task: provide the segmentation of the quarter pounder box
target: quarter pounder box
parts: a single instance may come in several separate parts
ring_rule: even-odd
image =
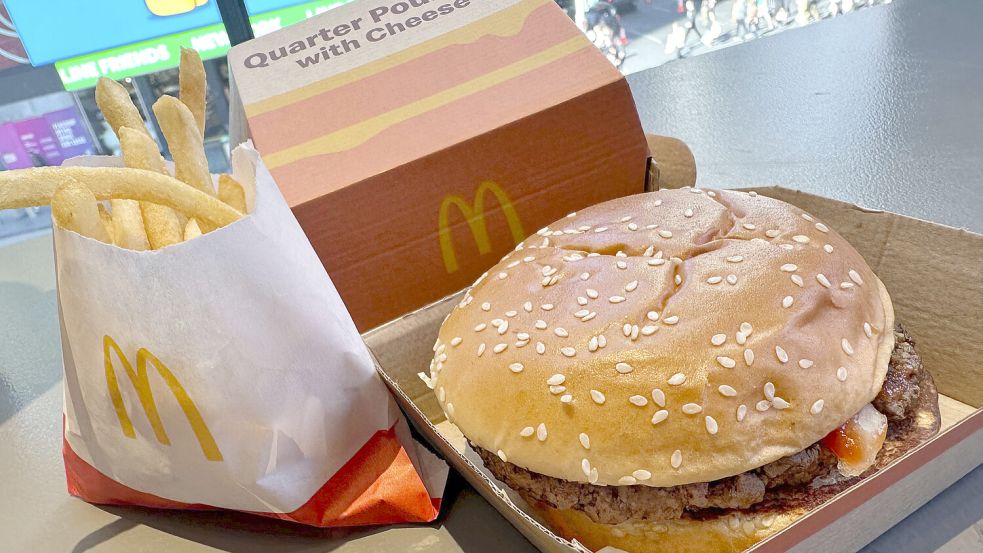
[[[647,147],[626,81],[552,0],[358,0],[287,28],[237,46],[229,52],[230,69],[255,143],[361,330],[371,328],[463,288],[530,233],[571,211],[615,197],[642,191],[646,173]]]

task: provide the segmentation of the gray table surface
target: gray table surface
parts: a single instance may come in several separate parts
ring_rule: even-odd
[[[779,184],[979,231],[983,230],[983,95],[983,5],[972,2],[900,0],[892,4],[634,75],[630,80],[646,130],[686,139],[697,157],[701,184],[733,186]],[[50,236],[43,236],[0,248],[0,542],[4,551],[320,551],[520,552],[534,549],[462,481],[452,478],[442,517],[437,523],[412,527],[323,531],[232,513],[183,513],[91,506],[66,495],[60,454],[61,366]],[[983,551],[983,467],[978,468],[868,546],[870,552]]]

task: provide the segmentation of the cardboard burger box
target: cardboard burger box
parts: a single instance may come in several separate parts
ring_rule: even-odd
[[[362,331],[379,362],[379,372],[418,431],[497,509],[542,551],[584,551],[580,545],[560,539],[539,523],[525,503],[484,469],[416,374],[427,369],[438,327],[465,287],[528,234],[574,210],[625,194],[695,183],[692,155],[676,140],[653,141],[651,160],[627,84],[550,0],[358,0],[284,30],[235,47],[229,56],[234,82],[233,97],[243,109],[234,113],[233,128],[246,126]],[[831,224],[863,254],[891,292],[897,315],[914,337],[941,394],[942,431],[934,438],[753,549],[757,551],[851,551],[861,547],[978,465],[983,457],[983,343],[983,236],[894,214],[875,211],[784,188],[755,189],[808,210]]]
[[[369,329],[462,288],[532,232],[572,211],[612,198],[642,191],[646,169],[646,144],[626,81],[552,0],[359,0],[233,48],[227,57],[252,138],[361,330]]]

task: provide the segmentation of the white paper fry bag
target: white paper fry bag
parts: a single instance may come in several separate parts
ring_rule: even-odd
[[[427,521],[436,517],[447,472],[446,465],[413,441],[340,297],[255,150],[242,146],[233,153],[234,176],[245,185],[249,214],[239,221],[196,238],[155,251],[129,251],[55,227],[54,238],[65,374],[64,453],[70,493],[92,502],[176,508],[220,508],[251,512],[321,526]],[[119,165],[117,158],[79,158],[74,165]]]

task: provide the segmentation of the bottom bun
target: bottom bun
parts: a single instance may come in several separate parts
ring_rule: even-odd
[[[686,518],[664,521],[630,520],[617,524],[596,523],[583,512],[575,509],[558,509],[541,502],[527,500],[557,535],[569,540],[576,540],[593,551],[613,552],[619,550],[631,553],[684,553],[713,551],[738,553],[782,530],[812,510],[863,479],[871,476],[938,432],[940,421],[937,390],[928,372],[921,384],[921,393],[914,411],[906,420],[893,425],[874,465],[860,477],[848,478],[832,476],[823,477],[824,485],[816,487],[798,487],[785,490],[780,497],[757,505],[747,510],[722,511],[720,515],[703,518]]]

